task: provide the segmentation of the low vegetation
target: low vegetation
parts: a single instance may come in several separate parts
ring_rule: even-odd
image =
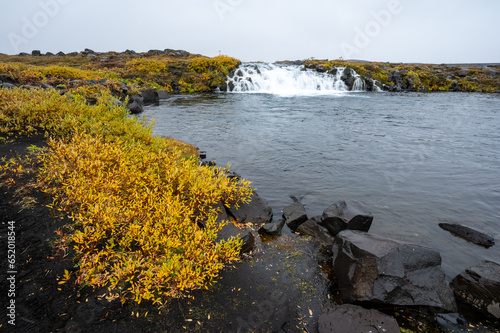
[[[475,66],[459,66],[455,67],[447,65],[426,65],[371,62],[360,62],[340,60],[323,60],[309,59],[304,62],[305,67],[314,68],[319,65],[327,71],[335,67],[348,67],[353,69],[363,78],[371,78],[380,82],[390,88],[397,82],[407,90],[427,92],[450,91],[481,92],[489,93],[500,91],[500,68],[483,68]]]
[[[36,57],[32,56],[14,56],[0,55],[0,81],[25,85],[43,83],[47,83],[51,85],[63,84],[67,86],[76,80],[94,80],[98,81],[107,80],[115,81],[120,84],[132,85],[139,89],[153,88],[157,90],[180,93],[206,92],[215,90],[220,84],[224,83],[229,72],[240,64],[239,60],[223,55],[211,58],[199,55],[188,55],[182,58],[165,55],[134,55],[109,53],[92,58],[79,55],[53,56]]]
[[[73,222],[61,231],[58,247],[70,250],[74,253],[75,270],[66,272],[62,281],[95,288],[107,287],[111,294],[119,295],[123,301],[132,300],[139,302],[146,300],[160,304],[170,297],[178,297],[194,289],[208,288],[224,265],[239,258],[242,240],[233,238],[216,243],[217,232],[227,221],[219,224],[216,220],[219,212],[214,208],[220,202],[229,205],[247,202],[253,192],[248,181],[227,177],[228,169],[199,165],[195,147],[174,140],[152,136],[152,125],[128,116],[125,106],[117,106],[117,101],[108,90],[96,88],[97,104],[90,106],[80,88],[70,89],[64,96],[55,90],[13,88],[0,90],[0,136],[6,141],[18,134],[46,133],[50,148],[37,151],[39,167],[37,171],[38,186],[53,197],[52,208],[70,216]],[[21,163],[3,160],[0,174],[22,170]]]

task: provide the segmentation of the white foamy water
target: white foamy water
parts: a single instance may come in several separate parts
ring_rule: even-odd
[[[259,93],[274,94],[283,96],[300,95],[304,96],[325,95],[343,95],[349,92],[349,88],[341,78],[345,70],[343,67],[337,68],[336,74],[326,73],[322,73],[300,66],[280,65],[264,63],[247,63],[241,65],[235,72],[233,76],[229,77],[227,82],[228,86],[228,91],[235,93]],[[351,91],[365,91],[365,84],[358,74],[354,74],[356,78]]]

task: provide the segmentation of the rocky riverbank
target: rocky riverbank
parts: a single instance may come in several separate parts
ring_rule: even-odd
[[[112,332],[119,331],[220,332],[329,332],[348,329],[370,329],[375,332],[398,332],[398,327],[406,332],[443,332],[447,330],[481,332],[500,332],[495,301],[499,293],[497,265],[492,263],[469,268],[453,280],[450,288],[440,267],[440,257],[437,251],[369,234],[374,218],[365,204],[353,201],[337,202],[326,208],[322,216],[309,218],[303,205],[296,199],[279,214],[274,213],[262,197],[255,195],[252,201],[238,209],[226,206],[219,218],[230,218],[235,222],[222,229],[218,237],[241,236],[245,243],[242,261],[223,271],[213,289],[192,292],[190,297],[171,301],[165,307],[158,309],[149,302],[120,304],[119,299],[107,299],[105,291],[58,284],[60,277],[74,265],[71,253],[64,253],[54,246],[59,228],[69,221],[56,218],[45,205],[51,199],[33,188],[26,188],[35,173],[24,172],[14,185],[2,178],[0,210],[3,231],[9,221],[15,221],[19,271],[16,283],[16,310],[18,327],[25,331]],[[43,147],[46,141],[42,136],[20,137],[0,146],[2,156],[11,157],[29,154],[33,146]],[[2,244],[7,241],[2,233]],[[462,304],[461,298],[471,305]]]

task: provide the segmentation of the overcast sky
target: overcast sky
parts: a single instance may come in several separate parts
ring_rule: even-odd
[[[80,51],[87,47],[99,52],[133,50],[140,52],[152,49],[181,49],[210,56],[222,53],[247,61],[267,61],[304,59],[313,57],[319,59],[360,59],[376,61],[442,63],[500,62],[500,0],[494,0],[314,0],[144,0],[140,1],[122,0],[2,0],[0,14],[0,53],[14,54],[36,50],[58,52]]]

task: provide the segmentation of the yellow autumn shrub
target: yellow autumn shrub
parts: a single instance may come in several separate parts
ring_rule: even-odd
[[[189,60],[188,68],[199,73],[216,71],[227,75],[229,71],[241,63],[239,60],[225,55],[220,55],[215,57],[210,58],[206,57],[197,57]]]
[[[126,69],[133,72],[138,72],[144,74],[149,74],[165,72],[167,69],[166,63],[155,59],[141,58],[137,58],[139,59],[134,59],[127,62],[125,66]]]
[[[199,164],[193,147],[174,140],[152,136],[152,126],[128,116],[125,108],[116,106],[109,92],[103,91],[96,106],[88,106],[80,95],[60,96],[57,92],[40,90],[2,89],[0,93],[0,114],[11,128],[18,129],[29,126],[36,130],[44,130],[51,134],[49,151],[39,157],[42,164],[38,177],[40,186],[54,198],[53,208],[69,213],[75,223],[62,235],[74,249],[77,271],[66,273],[66,280],[74,274],[77,283],[97,288],[106,287],[126,300],[162,302],[168,297],[176,297],[192,289],[207,288],[226,263],[238,259],[242,243],[240,239],[216,242],[217,231],[227,222],[215,223],[219,212],[214,207],[221,202],[228,205],[248,202],[253,191],[246,180],[233,180],[227,176],[227,169],[203,166]]]

